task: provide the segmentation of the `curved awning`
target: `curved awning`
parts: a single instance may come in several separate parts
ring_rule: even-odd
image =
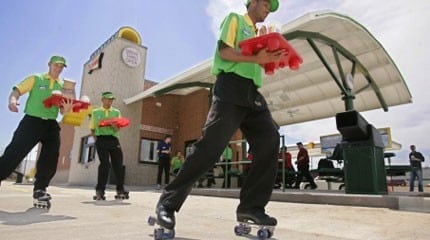
[[[304,62],[298,71],[292,71],[288,69],[281,69],[274,75],[265,77],[263,86],[260,90],[265,97],[275,120],[279,125],[285,125],[319,119],[333,117],[336,113],[341,112],[352,105],[345,104],[344,99],[353,99],[353,107],[356,111],[364,111],[381,108],[386,111],[391,106],[412,102],[412,97],[400,72],[381,44],[361,25],[349,17],[334,13],[326,12],[318,12],[305,15],[283,26],[282,33],[302,56]],[[208,88],[215,80],[210,71],[212,60],[210,59],[183,72],[168,80],[130,98],[124,100],[127,105],[144,98],[164,94],[176,94],[185,95],[201,88]]]

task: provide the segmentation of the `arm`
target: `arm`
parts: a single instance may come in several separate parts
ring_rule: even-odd
[[[91,131],[91,136],[95,139],[93,140],[97,140],[97,136],[95,134],[95,130],[93,129],[89,130]]]
[[[9,102],[8,107],[11,112],[18,112],[18,108],[19,104],[18,100],[20,96],[20,92],[16,89],[14,89],[11,93],[9,97]]]
[[[284,56],[285,52],[285,50],[279,50],[272,52],[268,52],[266,48],[265,48],[261,50],[256,54],[255,55],[247,56],[242,55],[240,51],[233,48],[229,46],[222,41],[220,40],[218,43],[218,49],[220,57],[224,60],[235,62],[246,62],[258,64],[263,64],[271,62],[276,62],[280,60]]]

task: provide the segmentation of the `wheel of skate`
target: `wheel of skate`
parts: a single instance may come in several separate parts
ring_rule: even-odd
[[[164,229],[160,228],[156,228],[155,230],[154,228],[154,240],[163,240]]]
[[[269,233],[268,229],[260,229],[259,231],[258,229],[257,235],[260,240],[268,239],[269,237]]]
[[[244,234],[249,234],[251,231],[251,226],[244,226],[243,229]]]
[[[168,230],[164,235],[165,239],[173,239],[175,236],[175,231],[173,228],[172,230]]]
[[[244,233],[244,228],[240,225],[238,225],[234,227],[234,232],[236,236],[242,236]]]
[[[274,232],[270,230],[268,231],[269,235],[268,238],[271,238],[274,234]]]
[[[156,221],[156,219],[154,217],[150,216],[147,221],[149,223],[147,224],[151,226],[155,225]]]

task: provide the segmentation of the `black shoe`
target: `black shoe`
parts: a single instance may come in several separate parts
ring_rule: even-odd
[[[117,190],[117,194],[115,195],[115,199],[129,199],[129,191],[127,191],[123,189],[119,190]]]
[[[238,222],[252,222],[255,224],[259,225],[272,226],[276,226],[277,222],[276,218],[272,217],[271,217],[262,211],[258,211],[254,212],[238,212],[236,213]]]
[[[33,198],[38,200],[41,201],[47,201],[51,200],[51,195],[49,194],[44,190],[34,190],[33,193]]]
[[[162,204],[158,203],[156,209],[157,221],[159,225],[170,230],[174,229],[175,225],[175,220],[174,211],[166,209]]]
[[[97,195],[93,196],[93,200],[98,200],[96,201],[101,200],[106,200],[105,193],[105,191],[103,190],[96,190],[96,194]]]

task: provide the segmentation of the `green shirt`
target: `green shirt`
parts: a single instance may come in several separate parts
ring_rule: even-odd
[[[31,116],[46,119],[55,120],[58,115],[59,109],[57,106],[53,106],[50,108],[46,108],[43,103],[44,100],[48,98],[52,95],[52,91],[56,90],[61,91],[62,89],[62,83],[57,80],[53,79],[47,74],[36,74],[27,78],[18,85],[14,87],[14,90],[17,89],[21,95],[28,92],[29,96],[26,102],[24,113]]]
[[[232,149],[228,147],[226,148],[225,149],[222,155],[223,160],[224,159],[228,159],[231,160],[232,158]]]
[[[172,168],[173,170],[180,169],[182,166],[182,162],[180,158],[176,156],[174,157],[173,157],[171,162]]]
[[[111,126],[99,127],[99,122],[105,119],[106,119],[114,118],[122,116],[119,110],[113,107],[109,108],[111,109],[106,109],[102,107],[101,107],[94,109],[92,112],[90,123],[90,129],[94,131],[96,136],[113,136],[117,138],[119,137],[119,134],[117,130],[116,130],[112,127]]]
[[[240,50],[238,45],[240,41],[255,37],[256,35],[256,29],[252,21],[247,14],[245,15],[241,15],[234,13],[230,13],[224,20],[221,25],[221,31],[218,43],[221,41],[227,45],[235,49]],[[230,73],[231,72],[236,74],[245,78],[252,79],[254,83],[258,88],[262,86],[262,68],[258,64],[245,62],[236,62],[228,61],[224,60],[220,57],[217,44],[215,55],[211,72],[215,75],[217,75],[222,72]]]

